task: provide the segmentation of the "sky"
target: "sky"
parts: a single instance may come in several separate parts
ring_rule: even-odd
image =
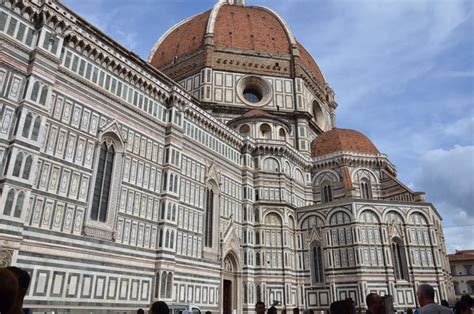
[[[474,0],[247,0],[247,5],[267,6],[279,13],[288,23],[295,36],[313,56],[336,94],[338,127],[356,129],[367,135],[382,152],[397,166],[399,179],[415,191],[425,191],[427,201],[433,203],[443,218],[444,232],[449,253],[459,249],[474,249]],[[182,20],[211,8],[217,0],[63,0],[62,2],[111,37],[146,60],[156,41],[171,27]]]

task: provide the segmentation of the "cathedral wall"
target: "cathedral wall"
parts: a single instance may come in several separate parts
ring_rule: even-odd
[[[351,296],[360,306],[368,290],[395,294],[398,306],[413,305],[413,288],[420,282],[430,282],[445,296],[450,287],[445,278],[448,268],[439,216],[431,205],[371,200],[355,202],[361,192],[348,201],[343,171],[309,171],[312,161],[283,141],[244,139],[223,124],[232,115],[210,116],[183,88],[196,97],[219,104],[244,106],[235,95],[236,83],[243,74],[204,69],[202,73],[182,82],[181,88],[58,4],[46,2],[42,9],[30,1],[25,8],[7,8],[3,3],[0,12],[0,156],[0,254],[3,264],[15,264],[29,271],[33,280],[25,302],[32,308],[89,310],[108,308],[114,311],[134,311],[156,300],[193,303],[206,310],[218,310],[222,304],[224,279],[232,280],[239,311],[252,311],[256,301],[261,299],[268,303],[277,298],[289,306],[325,309],[334,300]],[[311,94],[300,85],[295,92],[291,79],[264,77],[274,90],[268,107],[289,112],[295,110],[294,95],[310,114]],[[406,277],[397,278],[391,248],[393,238],[399,238],[405,249]],[[310,127],[305,119],[297,119],[291,137],[300,136],[300,149],[309,153]],[[334,200],[322,204],[320,185],[325,179],[334,183]],[[42,10],[46,17],[36,30],[31,10]],[[359,174],[354,167],[353,181],[356,185],[367,173]],[[373,183],[373,196],[378,196],[377,173]],[[316,264],[314,247],[321,249],[321,258]],[[322,267],[318,276],[315,272],[315,266]]]

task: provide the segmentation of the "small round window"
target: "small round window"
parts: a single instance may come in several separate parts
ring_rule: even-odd
[[[268,104],[272,98],[272,90],[270,85],[267,81],[260,77],[254,76],[243,76],[239,81],[237,85],[237,94],[241,101],[245,104],[249,106],[256,107],[261,107]]]
[[[254,104],[259,102],[262,100],[262,96],[261,95],[257,90],[250,88],[246,88],[243,93],[245,99],[249,102]]]

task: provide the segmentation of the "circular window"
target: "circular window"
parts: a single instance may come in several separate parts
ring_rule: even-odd
[[[261,107],[268,104],[272,98],[272,90],[270,85],[267,81],[260,77],[254,76],[244,76],[238,81],[237,86],[237,94],[242,102],[248,106],[257,107]]]
[[[262,99],[262,97],[260,93],[254,89],[246,88],[243,93],[245,99],[249,102],[254,104],[260,102]]]

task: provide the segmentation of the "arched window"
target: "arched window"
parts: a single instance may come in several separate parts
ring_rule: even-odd
[[[33,160],[32,156],[28,156],[26,160],[25,165],[23,171],[22,178],[28,180],[30,175]]]
[[[177,213],[176,205],[173,205],[172,220],[175,221],[176,219],[176,211]]]
[[[20,176],[20,172],[23,161],[23,153],[18,153],[16,157],[16,158],[13,171],[13,176],[19,177]]]
[[[169,230],[167,230],[166,233],[165,247],[169,247],[169,240],[170,236],[169,234]]]
[[[214,193],[212,189],[208,188],[207,190],[206,205],[205,238],[205,246],[208,247],[212,247],[213,245],[213,227],[214,205]]]
[[[243,125],[242,127],[241,125],[239,132],[242,137],[246,137],[250,136],[250,127],[247,125]]]
[[[391,245],[394,270],[395,274],[395,278],[401,280],[408,280],[408,272],[407,263],[404,245],[402,240],[398,237],[394,237],[392,240],[392,245]]]
[[[159,247],[162,247],[163,243],[163,229],[160,230],[159,241]]]
[[[39,116],[37,116],[34,123],[31,139],[35,141],[39,140],[38,139],[41,123],[41,117]]]
[[[154,295],[156,299],[157,298],[159,297],[160,279],[160,273],[158,272],[156,273],[155,282],[155,291]]]
[[[260,285],[257,285],[256,288],[256,298],[257,298],[256,302],[258,302],[262,301],[261,293],[261,289]]]
[[[260,252],[259,254],[257,251],[256,256],[256,266],[260,266],[261,264]]]
[[[47,97],[48,91],[48,87],[45,85],[44,85],[41,91],[41,94],[39,102],[41,105],[45,105]]]
[[[19,218],[21,217],[21,214],[24,202],[24,194],[22,191],[18,196],[16,202],[14,214],[14,217]]]
[[[254,218],[255,222],[260,222],[259,216],[259,212],[258,208],[255,208],[254,211]]]
[[[284,129],[282,128],[280,128],[279,133],[279,140],[285,141],[286,139],[286,133]]]
[[[172,297],[172,273],[168,273],[167,279],[166,294],[166,298],[171,299]]]
[[[22,135],[23,137],[28,138],[32,122],[33,117],[31,113],[28,113],[26,116],[25,121],[23,126]]]
[[[332,185],[328,183],[324,183],[321,190],[321,199],[323,203],[331,202],[333,199],[333,194]]]
[[[165,202],[162,202],[161,205],[161,219],[164,219],[165,218],[166,208]]]
[[[372,199],[372,193],[371,184],[369,180],[365,179],[363,179],[360,184],[361,194],[361,198],[364,199]]]
[[[260,137],[264,139],[271,139],[271,130],[272,132],[270,125],[266,124],[262,124],[260,127]]]
[[[321,129],[324,129],[324,115],[320,104],[315,100],[314,102],[313,100],[313,116],[316,123]]]
[[[256,231],[256,235],[255,233],[256,237],[256,245],[259,245],[260,243],[260,235],[259,231]]]
[[[168,207],[167,216],[166,215],[167,219],[167,220],[171,220],[172,211],[172,207],[171,203],[168,203]]]
[[[172,174],[168,175],[170,176],[169,181],[169,187],[167,187],[168,192],[169,191],[173,191],[174,177],[174,175]]]
[[[100,148],[99,162],[98,162],[96,180],[94,190],[91,214],[91,219],[102,222],[106,222],[107,216],[108,206],[112,175],[113,165],[115,152],[113,146],[106,147],[108,146],[104,142]]]
[[[12,209],[15,195],[15,191],[14,190],[10,190],[8,194],[6,199],[4,211],[3,210],[4,215],[9,216],[10,216]]]
[[[280,170],[278,161],[274,158],[266,158],[263,163],[263,169],[264,171],[279,172]]]
[[[173,192],[177,193],[178,191],[178,178],[179,177],[175,176],[175,179],[173,187]]]
[[[300,183],[304,183],[304,176],[300,169],[295,169],[294,174],[294,178],[296,182]]]
[[[324,282],[324,271],[323,258],[322,249],[320,243],[316,242],[311,245],[311,272],[312,280],[313,284],[322,283]]]
[[[166,288],[167,274],[166,272],[162,272],[161,279],[160,296],[161,298],[165,298],[166,296]]]
[[[167,187],[167,179],[168,175],[166,171],[163,174],[163,183],[162,190],[166,191]]]
[[[36,102],[36,101],[38,97],[40,88],[40,84],[39,81],[36,81],[33,86],[31,96],[31,100],[35,102]]]
[[[170,246],[169,246],[172,250],[174,247],[174,231],[172,231],[170,237]]]

